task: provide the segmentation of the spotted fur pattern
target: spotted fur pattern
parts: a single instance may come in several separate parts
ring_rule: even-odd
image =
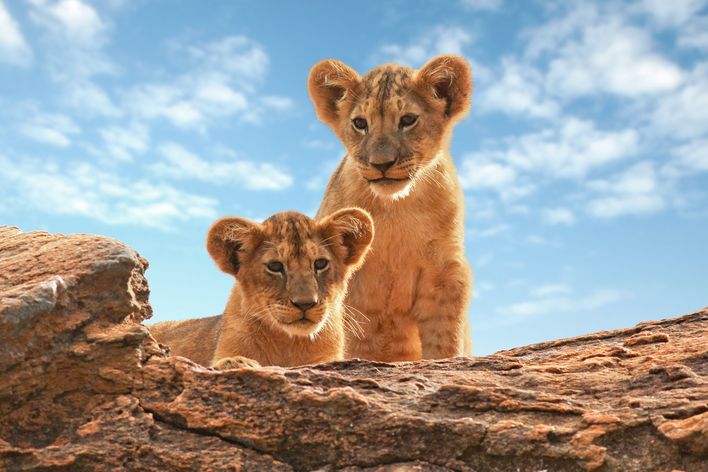
[[[363,76],[339,61],[329,60],[318,63],[310,72],[308,87],[318,117],[331,128],[348,152],[331,178],[318,213],[319,218],[349,206],[357,206],[368,210],[376,224],[376,236],[366,263],[351,280],[346,302],[354,309],[364,333],[362,338],[347,336],[346,356],[391,361],[447,357],[471,352],[467,314],[473,276],[464,255],[463,197],[449,150],[452,128],[467,112],[470,105],[472,84],[470,67],[463,58],[452,56],[439,56],[417,70],[394,64],[381,65]]]
[[[174,354],[183,355],[201,363],[223,368],[253,365],[252,361],[265,365],[291,366],[324,362],[342,358],[345,331],[358,329],[347,315],[343,301],[350,276],[361,264],[373,237],[373,224],[369,215],[363,210],[348,207],[318,221],[296,212],[285,212],[274,215],[260,224],[236,217],[223,218],[212,225],[207,238],[207,249],[219,268],[237,278],[223,316],[206,319],[156,325],[151,329],[157,339],[171,348]]]

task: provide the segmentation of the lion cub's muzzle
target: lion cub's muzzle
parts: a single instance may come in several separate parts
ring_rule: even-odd
[[[326,315],[324,307],[316,295],[302,297],[296,297],[290,300],[290,305],[281,316],[279,320],[284,330],[294,335],[305,336],[309,335],[317,331],[324,320]]]

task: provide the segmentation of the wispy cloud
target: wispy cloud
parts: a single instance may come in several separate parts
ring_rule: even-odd
[[[148,150],[149,144],[149,133],[148,128],[141,124],[134,123],[126,127],[116,126],[111,126],[100,129],[99,133],[103,141],[107,152],[117,160],[127,162],[132,161],[135,154],[143,154]]]
[[[4,3],[0,2],[0,61],[17,66],[27,66],[31,63],[33,55],[32,51],[21,32],[19,26],[5,6]]]
[[[593,170],[635,154],[638,148],[638,132],[632,129],[613,131],[598,130],[592,121],[575,118],[568,118],[558,127],[506,139],[501,144],[466,155],[462,163],[462,184],[469,188],[487,187],[503,189],[515,182],[519,173],[535,173],[556,178],[574,178],[583,177]]]
[[[601,218],[613,218],[624,215],[653,213],[662,210],[666,205],[666,199],[662,193],[654,165],[649,162],[641,162],[629,168],[621,174],[605,179],[592,181],[587,184],[594,192],[601,195],[589,201],[588,212],[593,216]]]
[[[475,229],[470,232],[474,238],[481,239],[493,237],[507,232],[511,230],[511,226],[507,224],[500,224],[482,229]]]
[[[544,76],[536,69],[511,58],[507,58],[502,61],[500,69],[493,79],[484,81],[480,98],[476,103],[480,110],[484,112],[500,111],[513,116],[519,115],[540,118],[550,118],[557,117],[561,110],[555,99],[549,97],[544,88]]]
[[[562,207],[556,208],[549,208],[543,211],[542,215],[545,222],[552,225],[573,225],[576,220],[574,213],[570,210]]]
[[[34,7],[31,13],[32,18],[57,34],[66,38],[69,42],[82,45],[86,47],[90,47],[104,40],[103,36],[106,25],[92,6],[79,0],[27,0]]]
[[[699,60],[689,67],[666,57],[655,41],[658,34],[674,33],[679,47],[692,40],[695,48],[708,47],[708,33],[694,25],[708,23],[702,12],[708,5],[705,0],[680,0],[675,4],[651,0],[625,5],[608,5],[579,2],[548,7],[549,17],[545,23],[523,30],[520,36],[526,43],[521,52],[504,58],[485,75],[477,89],[479,110],[486,113],[500,112],[517,119],[533,119],[547,124],[542,130],[490,141],[480,149],[465,155],[459,168],[462,186],[477,193],[490,190],[495,191],[507,207],[518,199],[543,190],[559,180],[574,179],[591,191],[563,191],[564,208],[538,209],[543,221],[550,224],[573,224],[580,214],[603,218],[655,213],[682,200],[676,193],[682,179],[707,170],[705,142],[708,138],[708,62]],[[577,105],[589,97],[601,108],[608,97],[620,100],[626,105],[618,118],[607,114],[602,130],[590,117],[596,113]],[[617,170],[624,162],[640,155],[648,155],[664,164],[641,163]]]
[[[497,308],[498,314],[504,316],[503,321],[509,322],[514,319],[552,315],[574,312],[579,313],[595,310],[619,301],[624,297],[620,291],[613,289],[598,289],[582,295],[578,294],[573,294],[573,290],[565,284],[552,284],[534,288],[530,290],[531,299],[526,301],[511,304]]]
[[[704,0],[676,0],[669,2],[662,0],[640,0],[636,6],[637,9],[650,15],[659,26],[676,28],[685,24],[691,20],[701,9],[705,7],[707,2]]]
[[[657,100],[644,103],[641,107],[642,112],[647,113],[650,117],[653,132],[658,133],[666,137],[695,138],[708,135],[708,62],[704,61],[697,64],[690,73],[684,86],[668,94],[663,95]]]
[[[43,143],[61,147],[67,147],[72,143],[71,136],[80,133],[80,129],[76,123],[69,117],[63,114],[45,113],[36,110],[30,119],[24,123],[19,128],[22,134],[31,139]]]
[[[462,5],[466,8],[473,10],[490,11],[495,11],[500,9],[503,4],[503,0],[461,0]]]
[[[29,17],[44,30],[44,49],[45,63],[53,80],[65,87],[64,103],[82,114],[112,117],[118,116],[120,112],[107,91],[97,83],[96,76],[116,74],[118,67],[104,52],[104,48],[108,41],[108,25],[93,6],[79,0],[27,0],[31,6]]]
[[[257,85],[265,76],[269,67],[269,56],[261,45],[243,36],[231,36],[202,45],[173,45],[177,54],[187,58],[189,67],[175,78],[160,82],[147,83],[135,86],[125,93],[124,101],[128,109],[139,118],[149,120],[161,118],[181,128],[204,131],[212,122],[222,118],[233,117],[242,122],[260,123],[265,110],[286,111],[294,105],[290,98],[276,95],[256,96]]]
[[[435,56],[442,54],[451,54],[464,55],[463,49],[473,42],[474,36],[468,31],[459,27],[451,27],[439,25],[431,29],[414,42],[407,44],[390,44],[384,45],[374,59],[375,63],[390,61],[417,68]]]
[[[220,161],[206,161],[183,147],[175,143],[167,143],[160,146],[159,150],[163,157],[163,161],[157,163],[152,166],[153,171],[160,175],[176,179],[193,179],[220,185],[231,183],[242,184],[246,189],[255,190],[281,190],[291,186],[294,179],[288,174],[274,165],[267,163],[256,163],[249,161],[238,160]]]
[[[171,229],[175,223],[188,221],[197,218],[215,219],[217,203],[214,199],[184,192],[173,187],[144,179],[130,179],[106,172],[89,163],[81,162],[64,163],[60,166],[53,162],[35,159],[9,159],[0,155],[2,191],[8,192],[5,198],[16,200],[18,206],[54,215],[68,215],[85,217],[109,224],[131,225],[167,229]]]
[[[572,97],[597,94],[601,92],[623,96],[637,96],[665,92],[677,88],[683,80],[683,74],[678,66],[656,52],[650,34],[644,30],[624,24],[619,18],[604,18],[598,15],[592,23],[581,26],[580,37],[565,39],[553,53],[546,80],[548,89],[561,96]]]

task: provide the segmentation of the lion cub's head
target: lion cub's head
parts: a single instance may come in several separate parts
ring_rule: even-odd
[[[366,211],[356,208],[348,208],[339,211],[319,221],[315,221],[300,213],[284,212],[272,216],[260,224],[236,217],[222,218],[213,224],[207,235],[207,250],[221,270],[235,276],[240,285],[242,316],[258,318],[271,326],[296,336],[314,336],[329,321],[331,312],[339,309],[346,291],[348,278],[361,264],[373,238],[373,221]]]
[[[419,70],[393,64],[380,65],[361,78],[357,72],[341,62],[334,60],[321,61],[313,67],[309,76],[308,87],[318,118],[330,126],[345,146],[348,154],[356,163],[361,176],[376,195],[398,198],[405,196],[419,179],[425,178],[426,170],[430,170],[442,147],[447,144],[452,125],[469,111],[472,84],[471,71],[467,62],[461,57],[444,55],[431,60]]]

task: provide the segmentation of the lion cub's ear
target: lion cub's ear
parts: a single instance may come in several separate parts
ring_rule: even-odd
[[[340,117],[341,106],[348,98],[352,97],[361,81],[359,74],[347,65],[337,60],[322,60],[312,67],[308,79],[308,90],[314,105],[317,117],[336,131]]]
[[[374,238],[374,225],[371,216],[364,210],[357,208],[344,208],[320,220],[319,227],[325,239],[332,243],[330,247],[345,264],[357,268],[362,262]]]
[[[227,217],[217,220],[209,229],[207,237],[207,250],[220,269],[225,272],[235,276],[237,275],[243,255],[253,250],[259,244],[262,233],[259,224],[237,217]]]
[[[470,66],[464,58],[453,55],[441,55],[431,60],[416,72],[415,80],[418,87],[423,90],[424,94],[439,100],[444,100],[445,106],[445,113],[451,120],[456,121],[462,118],[469,111],[472,91],[472,74]]]

